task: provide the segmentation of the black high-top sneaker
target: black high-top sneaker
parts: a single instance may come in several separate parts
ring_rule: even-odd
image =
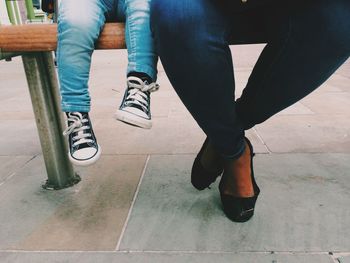
[[[119,108],[115,114],[116,119],[132,125],[147,129],[151,129],[152,125],[150,107],[150,93],[159,89],[159,85],[153,82],[149,84],[147,80],[142,80],[141,78],[133,76],[129,76],[127,79],[127,87],[121,104]]]
[[[69,146],[69,158],[72,163],[78,165],[82,166],[86,166],[92,164],[97,161],[100,157],[101,153],[101,148],[98,144],[92,128],[88,113],[76,112],[67,112],[66,115],[67,116],[68,128],[64,131],[63,135],[68,136]]]

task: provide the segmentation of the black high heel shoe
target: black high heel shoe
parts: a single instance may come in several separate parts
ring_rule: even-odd
[[[223,172],[223,162],[217,165],[220,167],[217,172],[211,172],[206,170],[201,163],[201,161],[202,155],[207,146],[208,146],[209,142],[208,138],[206,138],[193,164],[191,174],[191,182],[194,187],[199,190],[204,190],[205,188],[209,188],[212,183],[216,181],[217,177],[219,177]]]
[[[249,220],[254,214],[255,205],[259,194],[260,194],[260,190],[255,180],[253,166],[253,157],[255,156],[252,145],[249,140],[245,138],[246,141],[250,150],[251,164],[251,178],[253,186],[254,192],[254,196],[246,198],[242,197],[237,197],[230,195],[224,194],[223,188],[223,184],[225,172],[219,186],[219,188],[223,209],[227,217],[231,220],[235,222],[245,222]]]

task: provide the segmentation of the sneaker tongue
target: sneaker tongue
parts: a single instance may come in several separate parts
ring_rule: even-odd
[[[71,115],[74,116],[78,117],[79,118],[81,117],[81,121],[88,118],[88,113],[84,112],[72,112]],[[83,130],[77,131],[75,135],[77,136],[81,136],[86,133],[88,133],[90,132],[86,129]],[[86,122],[82,122],[81,124],[82,126],[86,126],[89,124]],[[80,115],[81,113],[81,116]]]
[[[135,80],[132,80],[129,82],[135,84],[140,85],[141,83]],[[146,81],[142,81],[147,85],[148,85],[148,82]]]
[[[81,118],[80,117],[80,113],[82,117],[82,118],[86,118],[88,114],[89,113],[83,112],[66,112],[66,116],[69,117],[69,115],[77,117]]]
[[[142,82],[146,82],[146,84],[152,83],[152,80],[150,76],[148,76],[148,74],[140,72],[133,72],[129,74],[128,77],[136,77],[142,80]],[[135,83],[138,84],[136,81]],[[133,83],[135,82],[131,82]]]

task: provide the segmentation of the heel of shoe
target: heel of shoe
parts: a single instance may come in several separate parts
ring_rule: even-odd
[[[223,188],[222,184],[223,180],[220,182],[219,189],[224,212],[228,218],[234,222],[242,223],[247,221],[253,217],[256,203],[258,197],[260,193],[260,189],[257,184],[255,179],[253,165],[253,157],[255,156],[252,145],[248,138],[245,139],[250,150],[251,166],[251,179],[253,186],[254,192],[254,196],[246,198],[233,196],[224,194]]]
[[[191,182],[193,186],[194,187],[198,190],[203,190],[207,188],[210,188],[210,185],[216,181],[217,177],[219,177],[220,176],[222,172],[213,173],[205,170],[200,161],[200,158],[196,158],[192,167],[191,176]]]
[[[203,153],[209,142],[208,138],[206,138],[193,164],[191,172],[191,182],[193,186],[194,187],[198,190],[203,190],[210,187],[210,185],[216,181],[217,177],[218,177],[222,174],[223,170],[223,169],[219,171],[215,172],[210,172],[206,170],[203,166],[201,162],[201,158]]]
[[[253,217],[256,203],[258,195],[248,198],[240,198],[221,194],[221,199],[223,207],[223,210],[225,214],[228,218],[234,222],[242,223],[247,221]]]

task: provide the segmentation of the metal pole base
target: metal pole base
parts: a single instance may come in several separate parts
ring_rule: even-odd
[[[68,158],[68,150],[65,139],[62,134],[63,128],[62,114],[59,107],[60,102],[58,90],[59,89],[55,70],[51,52],[38,52],[23,55],[22,58],[29,88],[39,136],[48,177],[47,181],[43,186],[44,189],[52,189],[57,190],[72,186],[81,180],[79,176],[75,174],[71,163]]]
[[[81,178],[76,172],[74,178],[70,178],[70,180],[66,182],[66,185],[62,185],[60,186],[56,184],[51,183],[48,178],[45,183],[45,184],[42,185],[42,188],[46,190],[60,190],[66,188],[68,188],[77,184],[81,181]]]

